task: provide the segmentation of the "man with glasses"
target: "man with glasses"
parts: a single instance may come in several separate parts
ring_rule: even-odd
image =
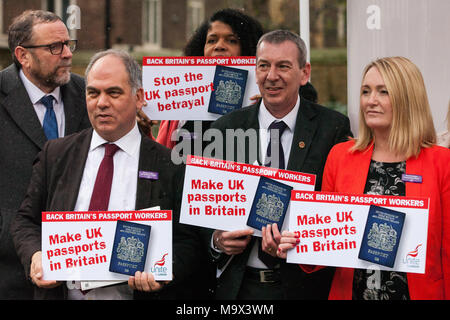
[[[0,72],[0,225],[0,299],[31,299],[33,295],[31,283],[25,278],[25,273],[15,252],[9,232],[10,222],[14,217],[25,195],[31,175],[33,160],[47,140],[58,138],[77,132],[90,126],[85,103],[85,84],[83,78],[71,73],[72,53],[76,47],[76,40],[70,39],[68,31],[62,20],[52,12],[38,11],[26,11],[14,19],[8,30],[8,41],[14,63]]]

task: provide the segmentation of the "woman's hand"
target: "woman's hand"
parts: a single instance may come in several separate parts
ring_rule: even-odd
[[[281,235],[281,238],[280,243],[278,247],[277,255],[279,258],[286,259],[287,255],[287,251],[296,247],[300,242],[300,238],[298,233],[291,232],[287,231],[283,231]]]

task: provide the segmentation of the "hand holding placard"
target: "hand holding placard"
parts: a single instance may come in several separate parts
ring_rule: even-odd
[[[279,246],[281,239],[281,235],[279,231],[278,227],[276,223],[273,223],[273,224],[262,227],[262,240],[261,242],[262,250],[268,254],[274,257],[278,256],[277,255],[278,246]]]
[[[211,97],[220,87],[213,84],[216,66],[221,70],[223,66],[231,67],[239,73],[248,74],[246,82],[240,82],[243,88],[237,105],[252,105],[251,97],[259,93],[255,78],[255,57],[143,57],[143,80],[144,94],[148,104],[143,110],[151,120],[215,120],[225,112],[232,110],[221,103],[219,114],[208,112]],[[219,91],[219,101],[225,96],[229,96],[230,91],[222,91],[226,94],[221,96]],[[234,86],[230,96],[235,96],[234,92],[236,88]]]
[[[71,212],[42,212],[42,247],[43,257],[42,264],[46,280],[96,281],[101,280],[111,281],[120,280],[128,280],[128,276],[109,271],[110,259],[113,247],[117,219],[152,226],[152,233],[147,253],[143,252],[146,257],[146,262],[144,271],[153,273],[157,280],[172,280],[172,274],[172,216],[172,212],[168,210],[145,210],[143,211]]]
[[[171,281],[155,281],[153,273],[141,272],[137,271],[135,275],[130,277],[128,280],[128,284],[131,289],[140,291],[149,292],[156,292],[161,290],[164,286]]]
[[[288,243],[292,243],[292,233],[283,238],[282,252],[287,250],[287,262],[292,263],[353,268],[368,268],[374,263],[381,263],[373,259],[369,262],[358,258],[370,207],[374,205],[388,209],[402,212],[406,215],[405,224],[403,228],[401,242],[396,237],[397,253],[397,258],[390,268],[379,264],[380,270],[392,270],[404,272],[419,273],[425,273],[429,204],[429,198],[347,194],[341,193],[300,191],[294,190],[292,194],[289,221],[289,230],[301,240],[291,251]],[[408,253],[415,249],[419,244],[421,249],[413,259],[408,258]],[[383,227],[388,233],[388,241],[394,242],[394,237],[389,235],[392,229]],[[382,231],[377,239],[387,235]],[[395,231],[400,234],[400,227]],[[370,223],[369,228],[374,224]]]
[[[59,286],[61,283],[57,281],[53,280],[44,280],[43,278],[42,255],[42,251],[38,251],[33,254],[31,263],[30,272],[30,276],[33,283],[37,286],[41,288],[50,289]]]
[[[300,240],[299,235],[298,233],[292,232],[286,230],[282,232],[280,242],[278,248],[277,255],[279,258],[286,259],[288,250],[295,248],[296,246],[300,244]]]
[[[313,190],[315,183],[314,175],[273,168],[207,158],[188,156],[183,191],[183,196],[180,219],[181,223],[189,224],[218,230],[233,231],[246,229],[249,216],[259,181],[268,179],[272,181],[270,185],[282,183],[286,185],[283,190],[294,188],[298,190]],[[254,236],[261,236],[261,227],[273,222],[280,222],[278,230],[282,230],[282,214],[276,219],[261,221],[261,226],[254,231]],[[283,212],[288,209],[288,201],[285,200]],[[285,192],[289,201],[290,194],[289,190]],[[265,215],[266,210],[260,212]],[[255,218],[260,219],[261,215]]]
[[[253,229],[242,229],[244,230],[229,231],[215,230],[213,237],[213,244],[215,248],[219,250],[228,255],[234,255],[242,253],[244,251],[251,239],[251,235],[253,234]]]

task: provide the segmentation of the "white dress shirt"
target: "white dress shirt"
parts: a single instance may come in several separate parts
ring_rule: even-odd
[[[287,127],[281,136],[281,142],[283,149],[286,167],[287,167],[288,162],[294,134],[297,116],[299,108],[300,99],[297,97],[297,101],[293,109],[284,117],[279,119],[274,117],[267,109],[262,100],[258,114],[258,120],[260,129],[259,131],[260,145],[260,149],[262,162],[264,165],[267,149],[269,143],[270,137],[269,127],[273,121],[284,121]]]
[[[264,164],[268,145],[270,138],[269,126],[274,121],[284,121],[287,127],[281,136],[281,142],[283,149],[286,166],[287,167],[294,134],[298,110],[299,110],[300,99],[297,97],[297,101],[293,109],[285,116],[279,119],[274,117],[267,109],[262,99],[258,114],[258,120],[260,129],[259,132],[260,148],[262,163]],[[247,265],[254,268],[267,269],[267,266],[258,258],[258,246],[261,242],[256,241],[250,253]]]
[[[269,126],[274,121],[284,121],[287,127],[281,136],[281,142],[283,149],[286,166],[287,167],[295,129],[298,111],[300,106],[300,100],[298,97],[294,108],[285,116],[279,119],[274,117],[267,109],[262,100],[261,102],[258,114],[259,130],[260,151],[261,155],[262,163],[265,163],[267,148],[270,138]],[[262,269],[267,269],[267,266],[258,258],[258,245],[260,245],[259,241],[256,241],[251,251],[247,262],[247,266]],[[226,267],[228,262],[223,269],[217,271],[217,276],[220,276]],[[211,239],[211,246],[216,252],[220,252],[213,247],[213,239]],[[261,165],[257,163],[253,163],[256,165]]]
[[[138,169],[141,140],[142,139],[136,123],[133,129],[123,137],[113,143],[120,147],[113,157],[114,169],[110,198],[108,208],[109,211],[120,210],[135,210]],[[101,161],[103,160],[105,147],[102,145],[108,142],[98,135],[94,129],[80,187],[79,192],[74,211],[88,211],[91,198],[97,174]],[[84,295],[78,290],[69,290],[69,299],[91,299],[96,300],[109,299],[132,299],[132,292],[127,283],[115,286],[98,288],[90,291]],[[69,288],[75,287],[79,289],[79,284],[75,283],[68,283]]]
[[[52,95],[55,99],[53,105],[53,109],[55,113],[58,129],[58,137],[64,137],[65,129],[65,122],[64,107],[62,99],[60,87],[55,88],[51,93],[47,94],[41,90],[27,78],[21,69],[19,73],[19,76],[21,79],[32,103],[41,125],[43,126],[44,117],[47,109],[46,109],[45,105],[40,102],[41,98],[46,95]]]

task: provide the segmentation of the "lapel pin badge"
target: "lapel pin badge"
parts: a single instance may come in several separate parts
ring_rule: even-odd
[[[422,183],[422,177],[421,175],[407,174],[402,174],[402,180],[405,182],[418,183]]]
[[[139,178],[151,180],[158,180],[159,174],[158,176],[158,172],[146,171],[139,171]]]
[[[300,141],[298,145],[300,149],[306,148],[305,147],[306,145],[304,141]]]

